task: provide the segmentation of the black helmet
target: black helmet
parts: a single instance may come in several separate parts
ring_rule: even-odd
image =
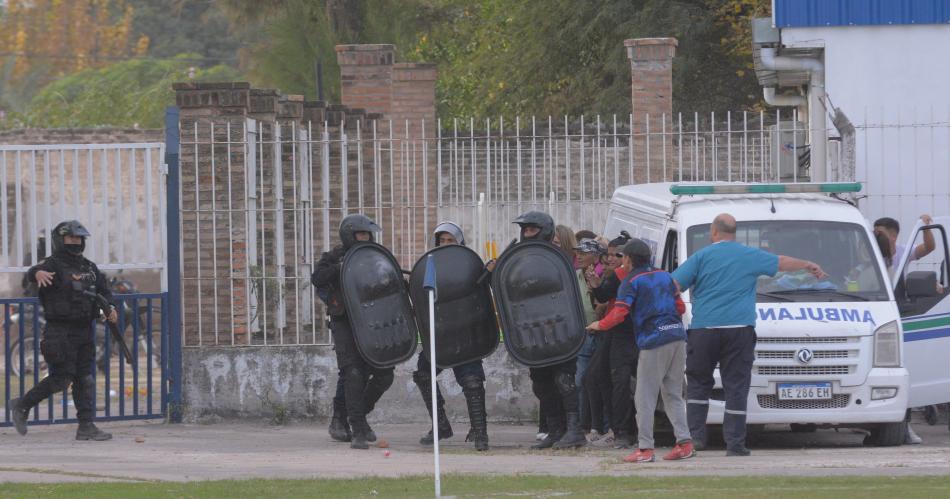
[[[373,233],[382,231],[381,228],[370,218],[362,214],[353,214],[344,217],[340,224],[339,231],[340,238],[343,244],[344,248],[348,248],[354,245],[357,241],[355,237],[355,232],[369,232],[371,241],[375,240]]]
[[[652,258],[650,247],[643,241],[637,238],[634,238],[627,242],[623,249],[623,254],[631,258],[635,266],[640,266],[648,264],[651,262]]]
[[[525,240],[523,235],[525,226],[534,226],[539,228],[540,232],[532,239],[536,239],[551,242],[554,236],[555,226],[553,218],[546,213],[538,211],[529,211],[516,218],[513,223],[518,224],[521,228],[522,235],[521,239]]]
[[[450,221],[446,221],[439,223],[433,232],[435,246],[439,246],[439,233],[448,233],[453,236],[460,245],[465,245],[464,235],[460,226],[454,222]]]
[[[52,241],[52,248],[54,253],[58,253],[62,251],[67,251],[71,254],[78,255],[84,251],[85,247],[85,238],[92,236],[89,232],[79,221],[73,220],[60,222],[53,230]],[[83,239],[77,251],[68,247],[65,243],[64,236],[75,236]]]

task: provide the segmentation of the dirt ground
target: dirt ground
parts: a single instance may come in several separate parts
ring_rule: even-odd
[[[365,451],[351,450],[347,444],[330,441],[324,424],[295,424],[282,426],[242,423],[203,425],[170,425],[157,422],[114,422],[100,425],[115,435],[110,442],[75,442],[73,425],[31,427],[28,435],[22,438],[10,427],[0,429],[0,481],[36,482],[153,480],[176,481],[257,478],[338,478],[368,476],[395,476],[432,473],[433,453],[417,443],[427,426],[420,424],[375,426],[378,435],[389,442],[390,455],[375,447]],[[467,428],[461,423],[455,425],[456,436],[443,442],[442,471],[450,473],[590,475],[894,475],[950,473],[950,434],[944,421],[934,427],[918,421],[914,426],[925,442],[921,445],[886,448],[863,447],[863,436],[850,430],[819,430],[813,433],[795,434],[782,427],[767,428],[750,443],[754,454],[747,458],[725,457],[723,449],[706,450],[691,460],[632,465],[620,461],[627,451],[595,448],[576,451],[530,451],[536,429],[525,425],[490,425],[491,451],[479,454],[463,441]]]

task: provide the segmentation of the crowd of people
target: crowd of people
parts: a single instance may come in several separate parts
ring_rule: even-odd
[[[577,302],[556,305],[577,311],[578,327],[559,340],[569,348],[528,365],[533,391],[539,401],[539,429],[533,450],[595,446],[634,450],[623,459],[630,463],[655,462],[654,416],[660,398],[675,437],[675,446],[662,456],[665,460],[687,459],[707,446],[706,424],[715,368],[720,367],[725,400],[723,431],[727,456],[746,456],[746,409],[756,345],[756,282],[759,276],[773,276],[780,272],[805,271],[820,279],[826,275],[817,263],[742,245],[736,241],[737,220],[725,212],[711,221],[710,244],[693,254],[671,273],[654,267],[653,247],[623,231],[608,236],[555,224],[550,215],[533,210],[513,220],[520,228],[520,242],[484,266],[485,275],[502,272],[496,268],[508,253],[530,245],[558,255],[551,267],[535,271],[570,277],[550,296]],[[72,385],[79,423],[77,440],[106,440],[112,437],[93,425],[92,345],[86,332],[96,313],[87,295],[99,293],[110,299],[108,285],[94,264],[82,256],[88,231],[77,221],[60,223],[53,231],[53,255],[29,270],[27,280],[37,286],[48,324],[41,347],[51,374],[21,398],[11,400],[12,419],[19,433],[25,435],[28,412],[47,397]],[[368,361],[359,347],[350,309],[343,295],[344,260],[361,243],[374,242],[381,227],[363,214],[345,216],[339,228],[340,244],[322,255],[311,278],[319,296],[325,303],[338,364],[338,380],[329,432],[332,439],[349,443],[352,448],[365,449],[378,438],[366,418],[394,381],[394,367]],[[485,373],[480,359],[451,366],[467,403],[471,427],[466,437],[479,452],[489,449],[485,395]],[[899,226],[891,218],[875,221],[875,235],[889,271],[908,249],[895,245]],[[460,225],[443,221],[432,232],[434,247],[467,244]],[[430,363],[421,353],[413,379],[431,416]],[[454,436],[438,390],[435,406],[439,440]],[[911,249],[910,259],[921,258],[935,248],[929,229],[922,244]],[[682,318],[686,308],[679,294],[687,289],[691,292],[692,319],[687,330]],[[420,438],[420,444],[432,445],[436,433],[431,430]],[[543,318],[546,328],[556,329],[558,320]],[[480,281],[469,283],[473,293],[482,292]],[[556,274],[561,261],[568,274]],[[496,309],[503,305],[495,289]],[[918,438],[909,432],[908,443]],[[107,318],[116,321],[114,309]]]
[[[587,230],[574,231],[541,212],[527,212],[513,221],[520,226],[520,241],[546,241],[561,253],[577,280],[579,306],[585,326],[578,347],[566,360],[561,358],[544,365],[529,365],[534,392],[539,401],[539,429],[534,449],[565,449],[590,445],[634,450],[623,459],[628,462],[654,462],[654,414],[660,398],[676,439],[674,447],[662,457],[667,460],[687,459],[706,446],[705,425],[715,366],[721,365],[726,396],[724,433],[728,456],[746,456],[751,453],[745,445],[745,413],[755,345],[755,278],[783,271],[805,270],[820,278],[824,273],[816,263],[746,247],[735,241],[736,219],[724,213],[712,222],[711,237],[713,244],[694,255],[671,274],[653,266],[654,256],[650,245],[623,232],[610,239]],[[392,369],[384,374],[362,362],[354,352],[345,309],[337,307],[341,258],[355,242],[373,240],[376,226],[360,214],[346,218],[341,225],[341,246],[323,255],[312,280],[322,296],[326,296],[342,379],[329,432],[334,439],[351,442],[353,448],[364,448],[376,438],[364,417],[392,380]],[[488,449],[482,364],[480,360],[453,369],[468,403],[472,427],[468,437],[479,451]],[[433,231],[434,246],[466,243],[459,225],[445,221]],[[414,378],[427,408],[431,408],[428,362],[422,354]],[[436,405],[440,439],[453,436],[440,394]],[[689,331],[681,318],[686,309],[679,291],[692,289],[694,317]],[[434,436],[430,430],[419,442],[431,445]],[[486,264],[486,273],[495,270],[494,259]],[[688,393],[684,399],[684,371],[688,380]]]

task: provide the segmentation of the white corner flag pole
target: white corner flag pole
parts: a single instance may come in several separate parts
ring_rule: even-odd
[[[436,366],[435,341],[435,323],[434,314],[435,294],[434,290],[429,290],[430,356],[431,399],[434,456],[435,476],[435,497],[441,497],[440,460],[439,434],[437,404],[437,389]]]
[[[430,377],[432,429],[433,433],[434,465],[435,497],[441,498],[440,462],[439,433],[438,423],[436,363],[435,340],[435,316],[434,309],[436,298],[436,275],[433,257],[431,253],[427,258],[424,286],[428,291],[429,307],[429,320],[430,358]]]

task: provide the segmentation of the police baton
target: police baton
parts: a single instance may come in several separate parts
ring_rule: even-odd
[[[122,354],[125,358],[126,364],[134,367],[135,361],[130,350],[126,344],[122,335],[118,328],[117,324],[108,320],[108,313],[113,308],[105,297],[92,291],[87,290],[82,293],[93,299],[98,307],[106,318],[105,323],[111,334],[114,340],[119,346]]]

